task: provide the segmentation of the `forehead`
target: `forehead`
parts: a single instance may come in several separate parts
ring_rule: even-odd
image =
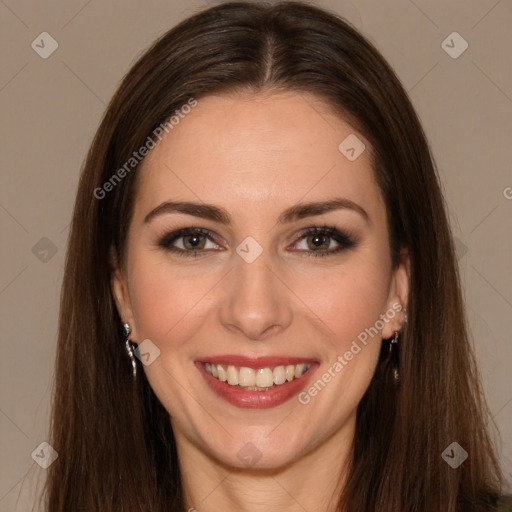
[[[166,200],[198,200],[221,205],[234,211],[246,212],[256,209],[265,213],[276,212],[302,199],[312,201],[340,195],[365,205],[368,210],[383,208],[382,199],[373,175],[367,141],[325,103],[310,94],[292,92],[261,95],[211,95],[199,99],[197,105],[148,153],[139,169],[135,215],[144,215],[149,209]],[[353,162],[339,149],[344,140],[366,145],[366,149]]]

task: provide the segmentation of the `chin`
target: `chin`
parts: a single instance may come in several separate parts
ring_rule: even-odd
[[[237,437],[226,439],[219,443],[220,450],[216,447],[208,446],[208,451],[223,465],[240,469],[269,470],[277,470],[285,467],[295,462],[306,449],[303,438],[291,436],[289,430],[284,431],[281,435],[268,434],[269,430],[260,431],[252,437],[245,435],[241,438]]]

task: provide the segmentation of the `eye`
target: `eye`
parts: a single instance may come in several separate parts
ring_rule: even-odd
[[[307,256],[320,257],[332,255],[356,245],[355,238],[349,234],[330,226],[325,226],[321,227],[315,227],[309,228],[301,234],[300,239],[303,248],[296,251],[298,252],[305,252]]]
[[[292,252],[297,252],[304,253],[308,256],[317,257],[333,255],[342,251],[356,246],[356,237],[333,227],[327,226],[321,227],[311,227],[302,232],[298,240],[294,245],[302,245],[302,248],[298,248],[292,249]],[[160,239],[158,246],[179,256],[190,257],[198,257],[203,255],[213,249],[217,250],[221,247],[216,243],[212,234],[209,230],[202,228],[185,228],[167,234]]]
[[[215,249],[219,247],[214,241],[209,230],[201,228],[185,228],[165,235],[158,243],[158,245],[166,250],[174,253],[180,256],[191,257],[195,257],[199,256],[208,249]],[[209,241],[214,247],[206,247]]]

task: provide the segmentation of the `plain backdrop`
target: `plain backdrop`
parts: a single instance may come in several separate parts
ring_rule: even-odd
[[[47,437],[56,342],[59,297],[69,225],[80,168],[105,108],[124,74],[153,40],[196,10],[215,3],[171,0],[126,0],[122,1],[73,0],[0,0],[2,64],[0,80],[2,167],[0,202],[1,251],[0,280],[1,339],[0,406],[0,512],[26,511],[34,501],[35,486],[46,474],[32,459],[32,453]],[[512,221],[512,69],[510,58],[512,47],[512,3],[508,0],[423,0],[363,1],[322,0],[314,3],[343,15],[376,45],[398,74],[420,116],[440,172],[457,245],[471,330],[489,406],[502,434],[501,459],[508,476],[512,478],[512,349],[511,336],[512,298],[511,245]]]

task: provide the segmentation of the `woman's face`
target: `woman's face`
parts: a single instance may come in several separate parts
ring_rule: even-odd
[[[140,345],[145,372],[155,393],[169,413],[181,457],[204,462],[204,458],[230,466],[276,468],[318,453],[341,454],[347,449],[354,434],[356,408],[369,385],[376,366],[382,338],[390,338],[404,321],[398,305],[407,303],[408,278],[404,259],[396,271],[391,268],[385,204],[371,171],[368,142],[314,97],[304,93],[205,97],[149,152],[138,171],[138,188],[127,243],[126,269],[115,272],[112,284],[121,319],[132,326],[131,340]]]

